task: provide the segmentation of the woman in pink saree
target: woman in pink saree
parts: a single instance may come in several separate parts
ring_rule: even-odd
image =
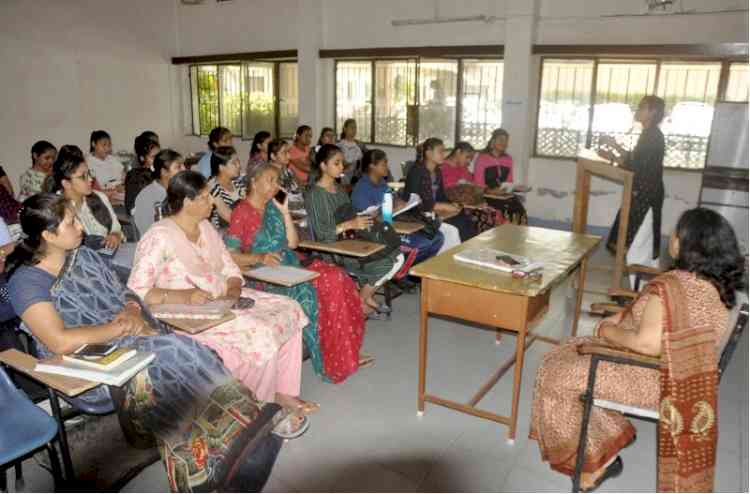
[[[148,304],[178,304],[201,305],[211,300],[226,299],[236,303],[242,298],[251,298],[255,304],[250,308],[232,309],[237,318],[191,336],[214,350],[229,370],[262,400],[275,402],[293,411],[301,421],[295,429],[307,425],[305,415],[316,410],[318,405],[300,400],[302,349],[302,330],[309,322],[300,305],[290,298],[242,287],[244,278],[226,249],[220,235],[207,220],[213,205],[205,178],[197,172],[181,172],[170,180],[166,200],[169,210],[169,216],[151,227],[138,244],[128,286]]]

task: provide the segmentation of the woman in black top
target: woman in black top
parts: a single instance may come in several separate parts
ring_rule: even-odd
[[[600,150],[599,155],[611,161],[615,161],[624,168],[633,172],[632,198],[627,231],[626,246],[628,250],[628,264],[655,264],[658,260],[660,252],[662,206],[664,201],[663,166],[665,151],[664,136],[658,126],[664,117],[665,101],[657,96],[646,96],[641,100],[634,119],[642,124],[643,130],[634,149],[630,151],[625,150],[610,136],[600,137],[600,144],[613,148],[619,156],[608,150]],[[642,233],[652,238],[650,255],[630,252],[634,240],[649,211],[651,211],[653,220],[651,231]],[[607,247],[614,252],[616,246],[619,227],[619,210],[608,239]]]
[[[411,193],[416,193],[422,199],[421,208],[422,212],[427,213],[433,212],[440,216],[452,216],[444,222],[456,227],[459,232],[461,243],[477,235],[477,227],[472,220],[471,215],[460,207],[448,201],[444,188],[439,164],[444,160],[444,146],[442,140],[435,138],[428,138],[422,146],[422,159],[412,166],[407,175],[403,198],[407,199]]]

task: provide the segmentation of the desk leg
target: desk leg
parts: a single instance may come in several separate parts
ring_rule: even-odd
[[[508,435],[509,442],[513,443],[515,439],[517,425],[518,409],[525,352],[527,348],[525,344],[528,327],[528,322],[527,317],[524,317],[524,322],[517,335],[516,348],[516,354],[514,376],[512,409],[510,425]],[[528,315],[528,298],[523,297],[521,310],[524,315]]]
[[[572,338],[576,337],[579,321],[581,314],[581,308],[586,276],[588,256],[584,256],[580,265],[577,286],[575,307],[574,310],[574,318],[572,326],[571,335]]]
[[[63,465],[65,473],[65,480],[70,483],[74,482],[75,478],[65,426],[65,424],[63,420],[58,397],[56,393],[53,389],[48,387],[48,391],[51,407],[59,428],[59,435],[61,452],[63,461]]]
[[[428,326],[428,303],[430,280],[424,278],[422,281],[420,305],[420,326],[419,349],[418,404],[418,409],[417,416],[423,415],[425,406],[426,374],[427,358]]]

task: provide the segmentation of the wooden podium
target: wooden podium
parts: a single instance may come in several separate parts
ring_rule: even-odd
[[[578,157],[577,164],[576,190],[573,217],[573,233],[585,234],[587,222],[589,201],[591,190],[591,177],[595,176],[623,185],[617,246],[616,245],[615,266],[611,288],[620,288],[625,267],[626,241],[632,193],[633,172],[618,167],[598,157],[599,156],[592,152]]]

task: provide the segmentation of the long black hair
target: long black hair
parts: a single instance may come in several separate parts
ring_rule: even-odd
[[[379,149],[370,149],[364,154],[362,159],[360,163],[360,172],[362,176],[368,174],[370,167],[383,160],[387,159],[387,155],[383,150]]]
[[[153,176],[155,180],[160,180],[162,170],[169,170],[172,163],[182,159],[180,153],[166,147],[158,152],[154,159],[153,168]]]
[[[20,242],[12,253],[6,258],[6,272],[9,279],[16,269],[23,265],[34,265],[40,261],[45,247],[42,233],[46,231],[54,234],[62,222],[69,205],[67,200],[61,195],[40,193],[30,197],[23,202],[23,207],[19,215],[20,224],[25,235],[24,239]]]
[[[322,172],[321,165],[329,160],[337,153],[343,153],[338,146],[331,144],[325,144],[320,147],[315,155],[315,159],[312,167],[313,180],[316,181],[322,176]]]
[[[483,152],[488,154],[492,152],[492,149],[497,138],[503,137],[510,138],[509,133],[504,128],[498,128],[493,131],[489,140],[486,146],[483,151]]]
[[[233,156],[237,154],[236,149],[232,146],[218,146],[213,152],[210,158],[211,177],[215,177],[219,175],[220,167],[227,165]]]
[[[72,181],[74,175],[85,161],[83,154],[78,146],[72,145],[66,145],[61,148],[53,165],[52,182],[51,193],[61,193],[63,190],[63,180]],[[113,224],[113,219],[108,209],[98,194],[92,193],[84,198],[94,217],[94,218],[110,232]]]
[[[211,130],[208,137],[208,146],[211,151],[213,151],[216,149],[217,145],[223,138],[227,134],[231,135],[231,131],[225,127],[216,127]]]
[[[91,132],[90,139],[90,152],[94,153],[93,152],[96,144],[101,140],[108,139],[111,141],[111,137],[106,131],[102,130],[96,130]]]
[[[723,303],[730,308],[736,304],[736,291],[744,286],[745,261],[740,251],[734,230],[727,220],[717,212],[704,208],[695,208],[684,212],[677,223],[676,234],[679,241],[679,251],[674,268],[691,272],[712,283],[718,291]]]
[[[267,139],[271,137],[271,134],[267,131],[261,130],[255,134],[252,143],[250,153],[251,157],[255,155],[261,151],[261,146],[263,142]]]
[[[329,127],[324,127],[321,131],[317,144],[317,145],[321,146],[323,145],[322,140],[323,136],[328,132],[330,132],[334,134],[334,142],[335,140],[335,132],[333,128]]]
[[[351,125],[353,124],[356,125],[356,120],[352,118],[347,118],[344,122],[342,126],[342,130],[340,136],[341,140],[345,139],[346,135],[345,129]]]
[[[36,159],[49,150],[57,151],[53,144],[45,140],[40,140],[35,143],[31,148],[31,153],[32,165],[34,164]]]
[[[197,172],[187,170],[179,173],[170,179],[167,191],[167,197],[164,205],[163,212],[165,216],[170,216],[178,214],[183,209],[185,198],[193,200],[207,187],[207,181],[203,175]]]
[[[450,159],[454,156],[456,152],[462,152],[466,154],[470,153],[474,153],[475,151],[473,147],[469,142],[465,141],[459,141],[451,151],[447,158]]]
[[[289,145],[287,141],[283,139],[277,138],[270,141],[267,148],[268,160],[269,162],[273,162],[272,155],[276,155],[284,147],[282,146]]]

